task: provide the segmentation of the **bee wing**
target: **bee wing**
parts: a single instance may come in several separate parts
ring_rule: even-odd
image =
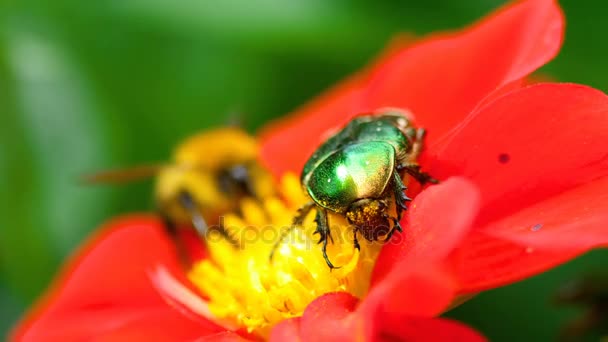
[[[149,165],[143,165],[122,169],[106,170],[83,175],[81,178],[82,183],[91,184],[105,183],[114,184],[130,182],[138,180],[150,178],[156,176],[162,168],[167,166],[163,164],[153,164]]]

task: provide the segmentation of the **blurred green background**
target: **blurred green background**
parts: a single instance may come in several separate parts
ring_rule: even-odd
[[[83,172],[168,159],[173,146],[183,138],[201,129],[221,125],[237,117],[252,133],[271,118],[281,116],[361,66],[378,53],[393,34],[404,31],[418,34],[461,27],[504,3],[500,0],[448,1],[337,1],[313,0],[289,2],[270,0],[251,2],[231,0],[217,1],[184,0],[28,1],[3,1],[0,8],[0,181],[2,192],[0,207],[0,337],[42,291],[64,258],[91,230],[115,214],[151,209],[151,181],[119,187],[80,187],[76,181]],[[608,263],[608,252],[597,251],[531,280],[483,294],[448,314],[470,323],[494,340],[553,340],[563,322],[580,312],[575,309],[556,308],[550,301],[551,291],[568,279]],[[583,83],[608,90],[608,47],[605,43],[608,26],[605,16],[608,5],[604,0],[570,1],[562,2],[568,20],[566,43],[559,57],[541,71],[559,80]]]

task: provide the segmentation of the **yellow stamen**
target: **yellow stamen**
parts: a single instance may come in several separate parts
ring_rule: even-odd
[[[357,297],[362,297],[367,291],[371,274],[381,243],[372,243],[360,238],[361,250],[357,251],[353,246],[353,231],[345,219],[338,215],[330,215],[331,234],[335,243],[328,244],[328,255],[333,264],[341,268],[330,270],[322,256],[321,245],[317,244],[319,237],[315,234],[314,209],[307,217],[302,227],[294,229],[282,240],[271,261],[269,256],[282,231],[290,226],[297,209],[310,200],[303,192],[298,179],[294,174],[288,174],[281,180],[280,197],[269,197],[261,203],[251,200],[244,200],[241,205],[241,216],[230,214],[224,217],[223,223],[228,232],[240,242],[242,248],[238,249],[218,236],[207,239],[210,257],[196,264],[190,272],[189,277],[194,284],[209,297],[209,309],[217,318],[229,321],[261,336],[267,336],[272,326],[285,319],[301,315],[308,304],[316,298],[326,293],[338,291],[348,292]]]

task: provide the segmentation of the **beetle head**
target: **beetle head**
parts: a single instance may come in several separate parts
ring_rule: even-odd
[[[351,205],[346,213],[346,216],[350,224],[354,225],[359,232],[369,241],[377,241],[382,236],[388,234],[391,228],[388,215],[386,215],[387,205],[385,201],[374,199],[359,199]]]

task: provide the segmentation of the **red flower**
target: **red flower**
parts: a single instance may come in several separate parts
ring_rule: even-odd
[[[413,202],[405,220],[403,233],[382,248],[373,272],[370,292],[361,300],[345,293],[329,293],[318,298],[308,306],[301,317],[283,321],[272,330],[271,339],[319,340],[342,337],[376,339],[391,337],[412,340],[481,340],[478,334],[456,322],[434,318],[461,296],[510,283],[555,266],[597,246],[608,245],[608,97],[597,90],[575,84],[527,84],[526,77],[556,54],[562,42],[563,19],[559,8],[552,0],[533,0],[514,3],[462,32],[431,36],[410,46],[395,46],[373,66],[351,78],[290,117],[271,126],[262,135],[262,160],[277,177],[288,171],[298,172],[324,136],[320,133],[340,127],[355,115],[385,107],[398,107],[412,112],[418,126],[428,129],[427,148],[420,161],[426,171],[443,181],[422,191]],[[179,280],[181,272],[172,247],[163,234],[160,221],[152,217],[135,216],[110,223],[66,268],[47,295],[15,330],[13,337],[24,340],[71,340],[95,337],[105,340],[146,340],[241,339],[248,336],[232,332],[193,313],[206,308],[181,307],[163,297],[151,281],[150,273],[160,265]]]

